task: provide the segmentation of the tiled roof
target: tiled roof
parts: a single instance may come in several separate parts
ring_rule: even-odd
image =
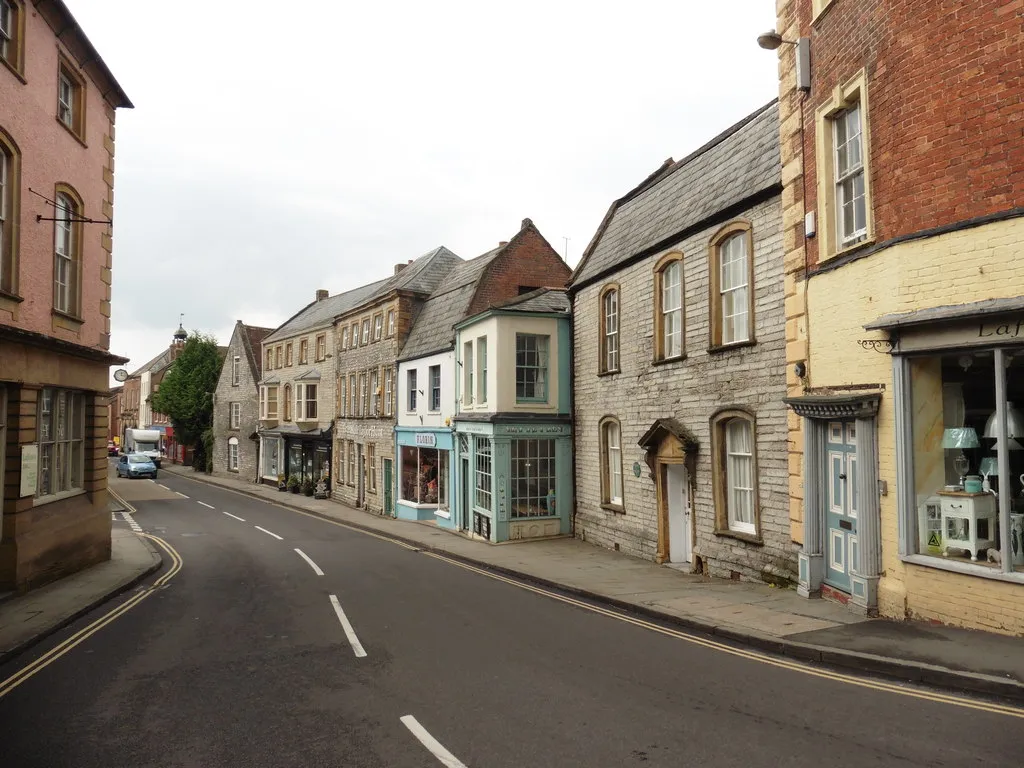
[[[475,295],[477,284],[486,266],[504,249],[503,245],[471,260],[461,262],[445,276],[443,284],[424,304],[416,319],[411,332],[402,350],[400,359],[409,359],[452,348],[454,341],[453,325],[464,319]]]
[[[781,183],[778,112],[777,102],[773,101],[719,135],[687,157],[667,167],[663,166],[632,192],[615,202],[585,253],[571,280],[574,287],[597,279],[632,257],[655,248],[717,214]]]
[[[242,333],[242,342],[253,376],[253,381],[259,381],[262,374],[262,362],[261,343],[264,338],[271,333],[274,329],[246,325],[238,320],[239,329]]]

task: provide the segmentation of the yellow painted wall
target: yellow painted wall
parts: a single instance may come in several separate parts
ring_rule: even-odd
[[[1024,254],[1024,219],[1019,218],[898,245],[830,272],[813,276],[807,283],[809,338],[808,386],[816,388],[861,384],[882,384],[885,388],[878,417],[879,479],[888,482],[889,494],[880,499],[883,575],[879,585],[879,611],[882,616],[918,618],[1012,634],[1024,634],[1024,586],[903,563],[898,556],[895,431],[891,356],[859,347],[858,339],[886,337],[881,333],[865,330],[863,325],[889,313],[1024,295],[1024,271],[1016,259]],[[941,414],[941,391],[936,393]]]

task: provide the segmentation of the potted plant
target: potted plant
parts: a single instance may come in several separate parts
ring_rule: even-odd
[[[290,475],[287,481],[287,487],[291,492],[295,494],[299,493],[300,488],[300,484],[297,476],[293,474],[294,475]]]
[[[302,484],[302,491],[305,496],[309,497],[313,495],[314,489],[314,485],[310,479],[306,479]]]
[[[288,488],[285,475],[279,474],[277,478],[278,483],[277,487],[278,487],[279,492],[286,492]]]

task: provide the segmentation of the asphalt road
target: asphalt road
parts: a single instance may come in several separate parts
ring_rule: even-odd
[[[157,485],[143,480],[117,482],[144,530],[168,542],[182,557],[182,568],[166,585],[0,699],[0,764],[5,768],[291,766],[399,767],[644,766],[829,766],[1019,766],[1024,764],[1024,718],[932,700],[924,689],[906,689],[926,698],[903,695],[792,669],[710,648],[488,577],[404,546],[164,472]],[[0,682],[109,610],[109,604],[0,669]]]

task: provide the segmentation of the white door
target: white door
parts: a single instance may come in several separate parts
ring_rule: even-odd
[[[665,487],[668,510],[669,538],[669,561],[675,563],[688,563],[691,559],[691,540],[688,489],[688,472],[683,465],[665,465]]]

